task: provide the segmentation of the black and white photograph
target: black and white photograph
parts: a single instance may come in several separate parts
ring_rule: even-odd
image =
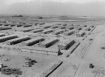
[[[0,0],[0,77],[105,77],[105,0]]]

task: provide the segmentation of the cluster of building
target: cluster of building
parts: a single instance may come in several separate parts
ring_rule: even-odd
[[[0,25],[0,47],[5,49],[6,47],[11,50],[15,48],[16,49],[20,51],[25,52],[36,53],[45,54],[50,55],[48,54],[57,55],[61,55],[65,53],[66,52],[73,53],[74,50],[78,47],[81,42],[82,41],[78,40],[81,36],[83,38],[92,32],[95,28],[95,26],[93,25],[87,26],[89,25],[72,25],[69,23],[64,22],[60,22],[54,23],[56,22],[51,23],[51,22],[46,23],[42,22],[28,23],[23,24],[19,23],[13,23],[9,21],[7,22],[1,22]]]

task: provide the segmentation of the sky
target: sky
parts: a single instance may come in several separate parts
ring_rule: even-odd
[[[64,15],[79,16],[105,16],[105,0],[0,0],[0,14],[19,14],[34,15]]]

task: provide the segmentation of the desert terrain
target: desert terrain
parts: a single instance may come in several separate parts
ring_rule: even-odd
[[[54,17],[50,17],[42,16],[44,17],[38,16],[34,17],[24,16],[0,16],[0,77],[105,77],[105,18],[103,17],[68,17],[64,16]]]

